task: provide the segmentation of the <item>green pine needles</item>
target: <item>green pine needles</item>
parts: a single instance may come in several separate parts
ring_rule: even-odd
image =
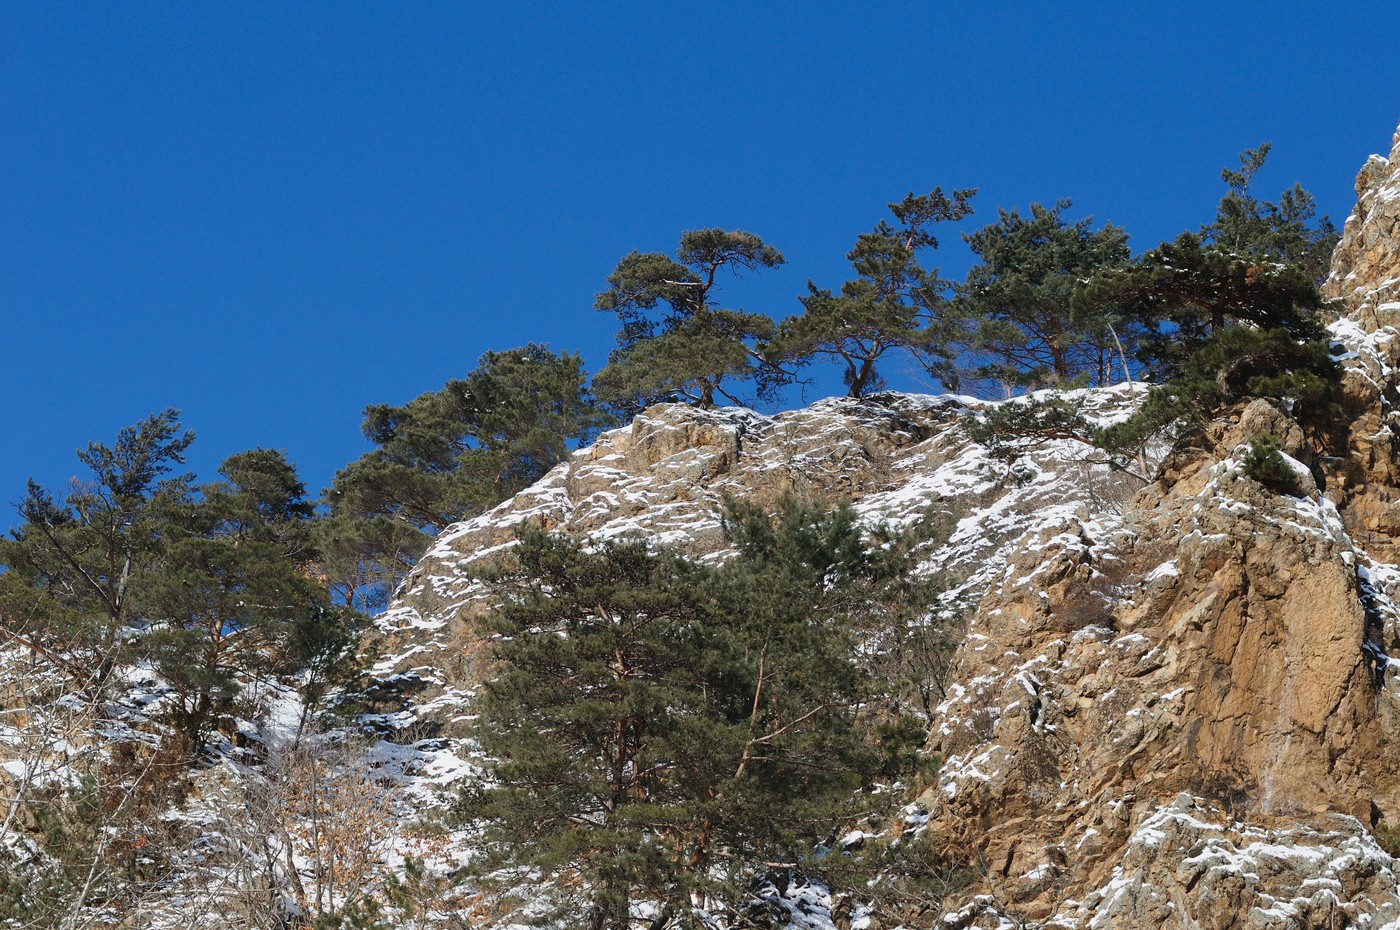
[[[571,447],[587,443],[614,419],[594,401],[580,357],[532,343],[509,351],[484,353],[471,373],[399,406],[376,403],[366,408],[362,431],[376,447],[338,471],[324,497],[331,513],[316,525],[321,568],[338,596],[366,612],[386,606],[389,594],[435,535],[451,523],[478,515],[531,485],[568,456]]]
[[[1251,438],[1241,466],[1245,474],[1273,492],[1297,497],[1301,492],[1300,483],[1296,471],[1283,459],[1278,439],[1270,434],[1259,434]]]
[[[255,449],[228,457],[220,468],[223,480],[196,487],[188,475],[175,473],[194,435],[181,430],[176,411],[168,410],[121,430],[114,444],[91,443],[79,456],[92,476],[60,501],[32,481],[19,511],[23,521],[0,546],[0,636],[43,657],[73,687],[96,699],[121,665],[147,661],[162,677],[171,692],[162,707],[195,755],[218,726],[239,711],[246,686],[255,678],[274,674],[296,682],[309,711],[352,672],[358,617],[338,606],[315,576],[314,509],[294,468],[278,450]]]
[[[958,221],[971,214],[972,189],[954,191],[950,198],[937,187],[927,195],[908,194],[902,201],[888,205],[897,223],[881,220],[870,233],[861,234],[847,256],[857,276],[843,284],[838,294],[808,281],[807,293],[799,298],[804,310],[783,320],[763,349],[765,357],[777,363],[804,365],[820,357],[839,364],[850,397],[861,397],[885,386],[877,366],[899,349],[912,353],[932,370],[942,371],[949,361],[945,328],[947,282],[939,278],[936,270],[922,267],[919,256],[939,247],[931,228],[937,223]]]
[[[758,352],[758,344],[774,335],[774,324],[769,316],[719,306],[720,280],[783,265],[784,255],[752,233],[711,228],[683,232],[675,260],[662,253],[633,252],[623,258],[607,279],[610,288],[596,295],[595,308],[616,314],[621,324],[615,349],[593,385],[600,398],[626,412],[635,412],[650,403],[669,400],[689,401],[710,408],[719,398],[736,401],[724,383],[756,378],[761,395],[787,380],[784,372]]]
[[[1082,280],[1128,263],[1127,233],[1110,223],[1096,230],[1089,218],[1069,223],[1062,215],[1071,202],[1063,199],[1050,208],[1032,203],[1028,217],[1015,210],[1000,211],[998,221],[964,237],[980,260],[959,288],[952,307],[967,353],[968,379],[975,384],[1005,385],[1014,388],[1071,387],[1080,384],[1111,384],[1121,368],[1112,306],[1104,301],[1072,300]]]
[[[797,865],[850,807],[858,789],[895,760],[876,745],[874,701],[891,696],[892,683],[859,660],[870,616],[907,595],[907,563],[866,548],[849,507],[830,510],[787,500],[773,516],[748,505],[730,504],[724,524],[739,554],[722,567],[700,565],[626,541],[588,547],[534,530],[522,534],[513,567],[494,580],[505,603],[487,621],[501,673],[482,689],[478,736],[492,763],[486,786],[464,803],[464,813],[484,824],[491,854],[487,872],[550,878],[560,909],[593,930],[624,930],[643,902],[665,919],[690,920],[692,906],[742,907],[748,883],[764,862]]]

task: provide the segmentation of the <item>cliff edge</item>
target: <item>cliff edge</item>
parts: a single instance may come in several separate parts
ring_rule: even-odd
[[[490,670],[471,618],[490,605],[477,569],[508,545],[522,520],[588,538],[636,534],[704,560],[726,556],[716,510],[726,494],[772,501],[787,491],[851,500],[869,523],[910,524],[941,510],[958,520],[953,534],[921,553],[928,567],[948,573],[970,618],[925,750],[942,765],[886,837],[922,837],[944,862],[974,876],[968,888],[910,907],[903,926],[953,929],[1037,926],[1113,928],[1400,928],[1400,895],[1393,852],[1400,837],[1400,682],[1387,657],[1400,651],[1400,482],[1395,407],[1400,380],[1400,139],[1390,159],[1372,155],[1357,178],[1358,206],[1348,221],[1324,292],[1336,301],[1332,354],[1344,368],[1343,417],[1328,437],[1309,437],[1280,404],[1255,399],[1214,421],[1201,440],[1171,454],[1145,487],[1104,466],[1073,441],[1040,443],[1009,467],[968,439],[961,424],[990,405],[973,399],[885,394],[861,400],[833,399],[774,417],[740,409],[650,408],[626,428],[609,432],[511,502],[444,533],[410,576],[393,608],[380,618],[379,721],[388,729],[430,725],[453,739],[469,733],[471,691]],[[1242,460],[1251,436],[1276,436],[1297,480],[1297,494],[1278,494],[1246,475]],[[1076,393],[1089,418],[1105,423],[1128,415],[1141,396],[1141,385]],[[824,926],[852,926],[828,900]]]

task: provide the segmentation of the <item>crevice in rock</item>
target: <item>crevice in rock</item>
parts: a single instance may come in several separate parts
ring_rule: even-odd
[[[1372,666],[1372,678],[1376,689],[1384,688],[1386,673],[1390,664],[1390,657],[1385,653],[1384,640],[1385,619],[1376,590],[1369,580],[1363,568],[1357,567],[1357,587],[1365,618],[1361,650]]]

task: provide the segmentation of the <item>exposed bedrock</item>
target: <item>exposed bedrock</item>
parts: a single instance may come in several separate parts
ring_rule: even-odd
[[[1093,539],[1072,528],[1022,540],[1002,581],[987,592],[959,654],[956,681],[928,747],[946,759],[939,780],[920,799],[950,857],[987,863],[986,897],[968,904],[949,925],[981,926],[1017,916],[1075,926],[1286,927],[1381,926],[1397,919],[1394,864],[1371,837],[1400,823],[1399,685],[1384,655],[1398,644],[1394,604],[1400,513],[1394,410],[1400,294],[1400,161],[1372,157],[1358,180],[1359,205],[1347,225],[1326,290],[1347,309],[1331,326],[1345,369],[1345,418],[1331,439],[1309,441],[1279,405],[1255,400],[1215,422],[1203,440],[1168,457],[1156,482],[1133,499],[1114,531]],[[1301,495],[1279,495],[1245,475],[1241,462],[1249,438],[1262,432],[1277,436],[1297,473]]]
[[[908,826],[978,876],[972,887],[913,916],[918,927],[1307,928],[1400,928],[1395,863],[1376,838],[1400,839],[1400,678],[1385,656],[1400,653],[1400,435],[1400,148],[1388,159],[1372,157],[1358,179],[1359,202],[1336,254],[1326,292],[1343,303],[1330,327],[1344,369],[1344,416],[1328,436],[1306,435],[1281,405],[1263,400],[1241,405],[1168,458],[1147,488],[1105,467],[1083,445],[1063,440],[1031,448],[1015,470],[989,457],[959,425],[985,405],[969,399],[885,394],[859,401],[835,399],[782,415],[661,405],[603,437],[509,503],[443,533],[379,623],[381,697],[390,726],[429,722],[452,734],[469,730],[471,692],[490,668],[472,619],[491,604],[478,570],[509,546],[523,521],[597,540],[636,535],[704,559],[725,556],[717,510],[726,494],[772,502],[786,492],[851,500],[866,521],[911,524],[940,509],[957,515],[953,535],[922,553],[929,565],[949,574],[971,617],[926,748],[943,760],[935,782],[921,787]],[[1248,440],[1262,432],[1276,437],[1296,474],[1297,494],[1276,494],[1244,473]],[[1101,423],[1128,415],[1142,390],[1127,386],[1074,394]]]

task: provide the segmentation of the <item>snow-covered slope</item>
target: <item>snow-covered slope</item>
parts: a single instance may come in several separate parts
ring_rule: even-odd
[[[1393,280],[1400,280],[1400,243],[1394,236],[1400,165],[1373,158],[1358,183],[1362,198],[1338,255],[1331,293],[1347,300],[1348,313],[1332,324],[1335,355],[1345,367],[1343,422],[1332,440],[1309,439],[1283,408],[1258,400],[1217,421],[1195,447],[1174,452],[1148,487],[1096,463],[1093,451],[1070,440],[1039,445],[1011,467],[990,457],[959,426],[986,404],[966,398],[883,395],[861,401],[831,400],[775,417],[737,409],[652,408],[626,428],[609,433],[512,502],[443,534],[381,622],[386,723],[439,723],[450,738],[466,732],[472,688],[489,672],[471,620],[490,600],[474,573],[512,543],[513,527],[526,520],[583,538],[636,534],[702,559],[725,557],[716,511],[725,494],[771,501],[786,492],[850,499],[868,522],[908,524],[945,510],[959,521],[950,539],[924,553],[927,567],[950,573],[971,619],[928,748],[943,767],[888,835],[919,834],[980,877],[919,920],[945,927],[1400,927],[1395,862],[1377,843],[1400,823],[1400,690],[1385,657],[1400,645],[1395,598],[1400,595],[1400,436],[1394,414],[1400,354]],[[1243,474],[1247,440],[1261,432],[1277,436],[1300,478],[1298,496],[1274,494]],[[1076,400],[1100,422],[1128,415],[1135,398],[1132,386],[1077,393]],[[820,926],[823,892],[808,885],[800,894]]]
[[[949,541],[925,554],[926,567],[947,573],[959,583],[956,595],[974,603],[1023,539],[1049,539],[1090,526],[1094,536],[1108,533],[1141,481],[1108,468],[1101,453],[1079,442],[1062,440],[1038,444],[1012,467],[989,456],[983,447],[970,440],[960,424],[990,404],[972,398],[885,393],[860,400],[835,397],[796,411],[767,416],[742,408],[702,410],[676,404],[649,408],[628,426],[605,434],[528,490],[486,514],[447,529],[418,564],[389,611],[377,619],[386,721],[404,725],[424,719],[451,725],[484,670],[473,620],[491,601],[478,577],[482,568],[514,543],[514,530],[526,521],[583,538],[639,537],[701,559],[725,557],[719,514],[726,495],[773,503],[785,493],[851,501],[866,523],[905,527],[946,512],[958,520]],[[1105,424],[1129,415],[1144,387],[1125,385],[1114,388],[1073,392],[1070,397],[1092,421]],[[408,696],[401,707],[390,703],[395,693]]]

